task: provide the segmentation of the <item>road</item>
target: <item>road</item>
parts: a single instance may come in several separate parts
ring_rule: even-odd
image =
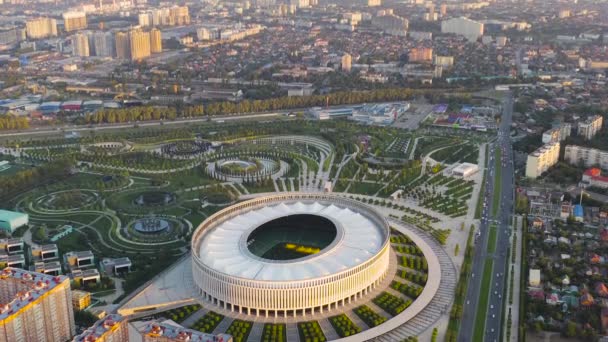
[[[132,128],[137,125],[139,127],[167,126],[172,125],[187,125],[193,123],[202,123],[210,121],[220,123],[227,121],[253,119],[271,119],[276,117],[280,117],[292,111],[281,111],[269,113],[257,113],[241,115],[219,116],[210,118],[206,117],[169,120],[162,120],[128,123],[87,125],[67,125],[55,126],[51,128],[30,128],[25,130],[8,132],[3,132],[1,137],[10,137],[27,136],[44,135],[63,134],[63,132],[81,132],[107,130],[126,128]]]
[[[468,286],[458,341],[472,341],[475,330],[477,318],[485,320],[484,341],[502,341],[501,334],[501,321],[503,313],[502,307],[505,302],[506,271],[506,262],[509,256],[508,254],[510,230],[510,220],[513,210],[513,198],[514,180],[513,157],[510,138],[510,128],[512,120],[513,100],[511,93],[507,93],[503,102],[503,113],[497,140],[490,146],[488,169],[486,180],[485,191],[482,197],[484,204],[479,230],[476,234],[472,274]],[[489,257],[493,260],[488,302],[488,306],[485,317],[477,317],[480,294],[485,263]],[[497,241],[495,250],[488,254],[489,228],[491,224],[497,225]],[[492,217],[494,191],[500,191],[499,207],[496,211],[496,217]],[[501,168],[500,188],[495,190],[496,164]],[[500,163],[495,163],[496,148],[501,149],[501,158]]]

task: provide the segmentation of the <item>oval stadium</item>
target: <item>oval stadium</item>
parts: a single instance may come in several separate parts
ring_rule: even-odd
[[[346,198],[323,194],[288,193],[249,200],[225,209],[206,219],[195,231],[192,241],[192,267],[194,282],[204,300],[225,309],[235,312],[267,317],[286,316],[301,316],[330,310],[360,298],[380,284],[388,274],[390,253],[389,227],[385,218],[368,206]]]

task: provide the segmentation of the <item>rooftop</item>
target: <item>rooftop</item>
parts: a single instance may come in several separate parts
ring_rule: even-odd
[[[23,213],[10,211],[0,209],[0,220],[8,221],[18,219],[23,217],[28,215]]]
[[[0,274],[0,282],[19,281],[28,285],[30,289],[26,291],[20,291],[13,293],[13,299],[7,303],[0,303],[0,321],[4,320],[22,309],[29,304],[36,301],[44,295],[52,290],[65,281],[69,281],[67,277],[63,276],[52,276],[40,273],[33,272],[7,267]]]
[[[221,334],[216,335],[204,333],[194,330],[187,329],[169,324],[165,322],[160,323],[151,323],[145,327],[143,333],[149,336],[161,336],[178,341],[205,342],[210,342],[229,341],[232,337],[231,335]]]
[[[382,247],[386,239],[386,233],[380,225],[356,209],[339,206],[330,202],[312,201],[301,201],[287,202],[277,201],[261,208],[248,210],[217,225],[201,237],[197,249],[202,263],[215,270],[232,276],[263,281],[284,281],[308,279],[331,275],[354,267],[373,257]],[[278,262],[260,258],[248,252],[248,248],[243,248],[243,244],[248,243],[247,238],[252,231],[263,224],[278,218],[298,214],[317,215],[331,220],[338,230],[337,237],[330,246],[317,253],[304,258]]]
[[[111,314],[96,322],[82,333],[74,337],[73,342],[84,342],[95,341],[103,337],[107,332],[111,332],[115,326],[125,319],[123,316],[116,314]]]

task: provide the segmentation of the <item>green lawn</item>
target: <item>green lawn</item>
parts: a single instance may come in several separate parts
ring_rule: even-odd
[[[497,240],[497,227],[495,224],[491,224],[489,230],[489,238],[487,248],[487,252],[490,253],[494,253],[496,248]]]
[[[351,193],[361,194],[366,195],[373,195],[384,185],[382,184],[371,183],[363,182],[353,182],[348,192]]]
[[[501,150],[497,148],[495,156],[495,176],[494,180],[493,199],[492,215],[495,217],[497,215],[500,204],[501,188],[501,170],[502,172],[501,165]]]
[[[493,263],[492,259],[487,259],[485,262],[480,294],[479,301],[477,308],[475,327],[473,337],[473,342],[483,342],[484,338],[486,315],[487,317],[488,304],[492,275],[493,267]]]

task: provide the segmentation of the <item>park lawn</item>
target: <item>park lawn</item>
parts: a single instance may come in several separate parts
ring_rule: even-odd
[[[172,186],[177,186],[178,189],[184,189],[206,185],[220,183],[216,180],[211,178],[205,174],[199,168],[195,168],[186,172],[180,172],[172,174],[168,179]]]
[[[485,262],[480,294],[475,321],[475,327],[473,337],[473,342],[484,342],[485,325],[488,307],[488,303],[493,269],[493,260],[488,258]]]
[[[55,244],[57,244],[58,249],[61,254],[71,251],[79,251],[87,249],[87,245],[82,242],[86,241],[86,237],[78,231],[75,231],[71,233],[56,241]]]
[[[207,216],[197,211],[193,211],[192,213],[183,217],[183,219],[187,220],[193,224],[194,226],[195,227],[204,220],[205,220]]]
[[[365,195],[373,195],[377,192],[382,188],[383,184],[370,183],[364,182],[353,182],[349,189],[349,193],[353,193]]]
[[[495,161],[495,171],[494,186],[493,193],[492,214],[494,217],[497,215],[500,204],[501,188],[501,171],[502,173],[501,164],[501,152],[500,148],[496,150]]]
[[[497,227],[495,224],[491,224],[489,230],[489,238],[487,248],[487,252],[490,253],[494,253],[496,249],[497,239]]]
[[[274,184],[270,183],[267,185],[255,186],[251,185],[247,185],[246,188],[251,194],[258,193],[276,192],[275,191]]]

